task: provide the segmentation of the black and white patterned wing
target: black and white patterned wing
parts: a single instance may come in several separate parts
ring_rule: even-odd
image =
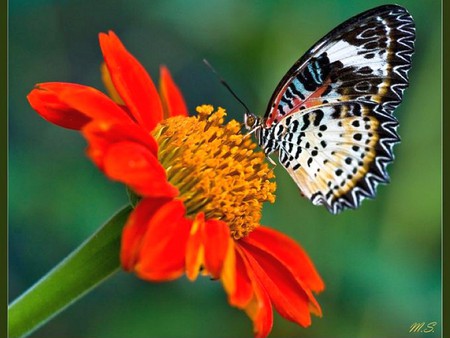
[[[334,214],[345,208],[357,208],[364,197],[374,197],[376,185],[389,181],[386,167],[393,159],[392,147],[399,139],[396,130],[398,123],[392,113],[402,100],[403,93],[408,84],[408,72],[411,66],[411,58],[414,51],[415,30],[413,19],[404,8],[394,5],[386,5],[367,11],[348,20],[330,32],[297,61],[281,81],[274,93],[268,107],[259,136],[261,145],[267,154],[279,150],[280,161],[296,182],[304,195],[317,205],[323,204]]]

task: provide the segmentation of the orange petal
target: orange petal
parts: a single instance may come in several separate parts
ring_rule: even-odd
[[[89,156],[100,169],[104,170],[104,158],[111,144],[123,141],[131,141],[147,147],[152,154],[157,155],[158,147],[154,138],[148,133],[136,124],[122,124],[104,121],[93,121],[85,126],[81,131],[90,144],[87,151]]]
[[[46,120],[57,125],[65,128],[78,130],[91,120],[90,118],[79,111],[74,109],[63,102],[61,102],[56,94],[43,88],[35,88],[28,94],[27,98],[32,108]]]
[[[200,213],[196,215],[191,228],[187,246],[186,251],[186,277],[192,281],[195,280],[198,276],[201,267],[204,263],[204,257],[203,234],[203,229],[205,224],[204,213]]]
[[[132,121],[126,112],[122,109],[106,95],[92,87],[67,83],[44,83],[36,85],[36,90],[50,92],[53,97],[53,100],[57,101],[84,115],[93,120],[114,121],[125,123],[132,123]]]
[[[192,221],[185,218],[185,209],[183,203],[178,200],[172,200],[159,208],[148,222],[147,230],[142,241],[138,260],[135,269],[138,275],[142,278],[154,281],[158,281],[171,280],[179,277],[184,273],[185,267],[185,258],[187,242]]]
[[[168,202],[168,199],[156,198],[145,198],[140,201],[129,217],[122,233],[120,259],[123,268],[128,271],[133,270],[137,262],[139,253],[141,249],[141,244],[145,234],[148,229],[148,223],[158,209],[164,204]]]
[[[109,34],[99,33],[100,46],[110,75],[115,88],[126,105],[139,124],[149,132],[163,119],[163,110],[159,95],[153,82],[144,68],[134,56],[128,52],[120,40],[113,31],[109,31]]]
[[[242,257],[234,246],[233,250],[235,251],[235,267],[234,265],[235,273],[234,272],[235,280],[235,288],[233,293],[229,293],[229,300],[230,304],[239,308],[245,308],[251,300],[254,293],[253,292],[252,282],[251,282],[247,272],[247,269]]]
[[[208,220],[205,224],[203,234],[203,240],[205,251],[204,250],[205,262],[205,267],[212,277],[216,279],[220,277],[228,246],[229,243],[230,233],[228,225],[224,222],[217,220]]]
[[[322,291],[324,288],[324,284],[322,280],[309,257],[300,245],[287,236],[275,230],[262,226],[260,226],[242,241],[244,241],[266,252],[274,257],[293,274],[295,278],[305,284],[305,286],[313,291],[318,292]]]
[[[105,155],[104,162],[104,170],[106,175],[113,179],[124,183],[132,188],[138,195],[148,197],[174,197],[178,195],[178,190],[167,181],[165,171],[153,153],[146,147],[140,144],[133,142],[125,141],[112,144],[108,149]]]
[[[75,84],[67,83],[43,83],[36,86],[36,88],[31,91],[27,97],[28,100],[33,109],[46,120],[59,126],[66,128],[79,130],[92,119],[84,112],[78,110],[61,100],[60,95],[62,91],[72,90],[86,90],[87,87]]]
[[[245,311],[252,321],[256,338],[263,338],[268,336],[272,329],[273,323],[273,318],[272,303],[268,293],[265,288],[265,285],[261,281],[253,268],[253,262],[247,258],[247,256],[239,246],[237,249],[238,256],[240,256],[244,265],[249,278],[251,281],[253,292],[253,297],[245,307]]]
[[[111,78],[109,71],[105,63],[103,61],[100,68],[101,73],[102,81],[105,87],[110,98],[115,102],[120,105],[124,105],[124,103],[113,84]]]
[[[160,88],[161,98],[163,105],[165,113],[165,117],[171,117],[179,115],[188,116],[188,112],[186,104],[181,92],[177,86],[174,82],[169,71],[165,66],[160,66]]]
[[[313,297],[307,294],[301,284],[299,284],[287,268],[279,261],[259,248],[254,247],[243,241],[240,245],[241,251],[248,262],[248,269],[251,269],[256,277],[261,283],[269,295],[271,300],[280,314],[287,319],[297,323],[305,327],[311,325],[310,306],[310,297]]]
[[[224,261],[223,266],[220,277],[222,283],[226,292],[229,296],[229,301],[231,305],[239,306],[231,302],[231,295],[234,295],[236,292],[236,255],[235,251],[234,240],[230,237],[228,240],[228,246]]]

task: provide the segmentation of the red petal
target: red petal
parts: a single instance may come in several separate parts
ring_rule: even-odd
[[[37,86],[30,92],[27,98],[33,109],[46,120],[59,126],[66,128],[78,130],[91,120],[90,118],[81,112],[71,107],[61,100],[58,95],[59,92],[58,87],[78,87],[80,85],[64,83],[45,83]],[[51,90],[56,88],[56,91]]]
[[[313,291],[318,292],[322,291],[324,288],[324,284],[322,280],[309,257],[300,245],[287,236],[275,230],[266,227],[260,226],[243,240],[248,243],[270,254],[278,260],[294,275],[297,280],[302,282],[305,286]]]
[[[178,195],[178,190],[167,181],[165,171],[151,151],[146,147],[138,143],[125,141],[112,144],[108,149],[105,155],[104,162],[104,169],[106,174],[111,178],[122,182],[131,187],[138,195],[148,197],[174,197]]]
[[[184,116],[188,116],[188,110],[184,99],[181,92],[177,86],[174,82],[169,71],[165,66],[160,66],[160,88],[161,98],[163,105],[165,109],[165,117],[171,117],[179,115]]]
[[[167,203],[168,199],[154,198],[145,198],[140,201],[129,217],[122,234],[121,243],[121,250],[120,257],[122,266],[125,270],[129,271],[133,269],[137,261],[144,235],[148,229],[148,223],[155,213],[163,204]]]
[[[157,156],[158,147],[156,142],[150,134],[136,124],[123,124],[93,121],[83,128],[82,133],[89,142],[88,155],[102,171],[104,168],[104,158],[111,144],[123,141],[129,141],[137,143],[146,147],[153,155]]]
[[[106,95],[92,87],[67,83],[45,83],[36,85],[36,89],[40,91],[45,91],[56,101],[71,108],[72,110],[77,111],[91,119],[95,120],[110,121],[114,121],[122,123],[132,123],[132,121],[126,112],[122,109]]]
[[[246,267],[241,256],[236,249],[235,261],[236,267],[235,265],[236,272],[235,276],[236,280],[234,293],[229,295],[229,300],[230,304],[240,308],[244,308],[248,304],[251,299],[253,295],[253,289],[252,284],[247,273]]]
[[[305,327],[310,325],[311,321],[310,314],[310,296],[306,293],[304,288],[299,284],[287,268],[282,263],[259,248],[254,247],[244,242],[240,243],[241,252],[244,254],[249,266],[248,270],[250,267],[269,295],[277,310],[282,316]]]
[[[248,316],[252,319],[254,327],[255,337],[260,338],[267,337],[272,330],[273,322],[273,317],[272,304],[268,292],[266,291],[264,283],[263,284],[254,270],[252,261],[248,259],[248,255],[243,252],[242,248],[238,247],[237,251],[239,254],[235,256],[241,256],[242,261],[245,265],[246,271],[251,281],[254,293],[254,297],[246,307],[245,310]]]
[[[160,207],[149,221],[147,229],[142,242],[139,254],[139,258],[135,268],[138,275],[145,279],[157,281],[170,280],[177,278],[184,273],[186,248],[187,242],[192,221],[185,218],[185,209],[183,203],[177,200],[173,200]]]
[[[163,111],[159,95],[152,80],[144,68],[134,56],[129,53],[114,32],[110,31],[108,34],[102,33],[99,34],[100,46],[114,86],[132,114],[141,126],[148,131],[152,131],[158,122],[163,119]]]
[[[220,277],[221,272],[228,246],[230,235],[229,226],[224,222],[216,220],[210,220],[205,223],[203,234],[203,241],[205,250],[204,254],[205,258],[205,267],[212,277],[216,279]]]

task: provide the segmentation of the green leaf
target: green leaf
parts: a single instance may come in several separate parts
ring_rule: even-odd
[[[25,336],[45,323],[83,295],[117,271],[120,266],[119,254],[120,250],[120,240],[123,227],[132,209],[128,206],[117,213],[94,234],[72,253],[9,306],[8,311],[9,337],[13,338]]]

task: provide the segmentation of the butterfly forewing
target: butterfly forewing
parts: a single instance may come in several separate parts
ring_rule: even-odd
[[[392,113],[402,100],[403,91],[408,85],[407,73],[411,66],[411,59],[414,49],[415,30],[412,18],[403,7],[388,5],[368,11],[346,21],[328,34],[299,59],[283,78],[272,96],[259,134],[259,141],[267,154],[278,150],[280,161],[305,195],[316,205],[324,204],[333,214],[345,209],[358,207],[363,197],[374,197],[376,185],[389,181],[385,166],[393,160],[392,147],[399,139],[396,132],[397,122]]]

